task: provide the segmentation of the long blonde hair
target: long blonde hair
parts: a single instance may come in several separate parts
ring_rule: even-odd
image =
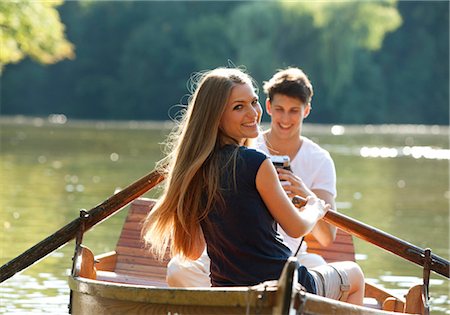
[[[163,258],[168,245],[172,255],[177,254],[185,256],[193,251],[196,242],[202,235],[200,221],[206,217],[214,202],[220,201],[221,197],[218,191],[219,183],[219,163],[217,153],[218,149],[224,144],[225,135],[219,129],[220,121],[232,89],[237,84],[248,84],[254,88],[253,79],[240,69],[218,68],[193,77],[195,90],[181,119],[180,123],[169,136],[166,145],[169,152],[166,158],[159,164],[160,170],[166,177],[164,192],[152,210],[146,218],[142,232],[146,242],[157,256]]]

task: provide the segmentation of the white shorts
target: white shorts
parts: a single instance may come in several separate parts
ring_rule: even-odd
[[[187,259],[183,259],[178,256],[174,256],[167,265],[167,272],[166,281],[170,287],[211,287],[209,268],[210,270],[210,260],[205,249],[199,259],[194,261]],[[299,253],[298,258],[300,264],[308,268],[308,271],[314,270],[321,264],[326,265],[326,263],[322,257],[318,255],[310,253]],[[314,274],[316,285],[319,280],[317,280],[318,275]]]
[[[199,259],[195,260],[184,259],[177,255],[170,260],[167,267],[166,281],[170,287],[211,287],[210,276],[210,260],[205,249]]]
[[[308,270],[314,278],[316,285],[317,296],[318,295],[337,300],[343,301],[347,300],[350,288],[347,272],[336,266],[331,263],[331,264],[324,265],[315,267]]]
[[[325,265],[327,264],[323,257],[317,254],[304,252],[299,252],[297,256],[298,262],[309,270],[311,268],[313,268],[321,265]]]

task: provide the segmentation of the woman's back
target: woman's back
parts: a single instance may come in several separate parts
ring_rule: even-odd
[[[219,152],[221,161],[224,168],[221,172],[220,185],[220,190],[224,203],[217,202],[207,217],[201,224],[207,245],[208,254],[211,259],[211,278],[213,286],[252,285],[268,280],[278,279],[285,263],[291,252],[285,245],[277,232],[276,223],[260,196],[256,188],[255,178],[260,166],[267,157],[264,153],[244,147],[237,147],[233,145],[226,145]],[[233,153],[237,148],[236,165],[233,160]],[[300,274],[307,273],[303,266]],[[302,281],[310,292],[308,284]]]

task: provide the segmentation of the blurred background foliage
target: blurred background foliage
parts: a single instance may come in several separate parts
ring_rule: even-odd
[[[167,120],[176,104],[186,103],[188,78],[196,71],[231,65],[244,66],[260,85],[278,69],[290,66],[300,66],[308,74],[314,86],[313,111],[308,122],[353,124],[382,123],[449,124],[449,1],[402,1],[386,0],[382,1],[320,1],[315,2],[251,1],[154,1],[106,1],[50,2],[38,1],[0,2],[0,39],[3,47],[0,59],[3,69],[1,78],[2,88],[0,112],[4,115],[18,114],[44,116],[54,113],[65,114],[68,118],[101,119]],[[17,39],[15,48],[10,36]],[[7,60],[7,52],[15,56]]]
[[[55,0],[51,2],[21,1],[14,2],[10,1],[0,1],[0,72],[5,64],[18,62],[27,56],[39,62],[47,64],[56,62],[65,58],[73,59],[73,45],[64,38],[64,25],[60,22],[59,14],[55,7],[61,4],[62,0]]]

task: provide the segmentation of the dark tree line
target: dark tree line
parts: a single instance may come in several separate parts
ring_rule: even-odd
[[[262,85],[276,69],[288,66],[299,66],[308,73],[315,89],[311,122],[330,123],[403,123],[449,124],[449,2],[389,1],[312,3],[308,2],[255,2],[215,1],[149,2],[131,1],[109,2],[67,2],[58,8],[69,40],[74,44],[76,57],[50,66],[44,66],[27,59],[18,64],[6,66],[1,77],[1,115],[21,114],[42,116],[61,112],[70,118],[167,120],[175,104],[186,103],[187,79],[196,71],[232,64],[245,66],[250,74]]]

